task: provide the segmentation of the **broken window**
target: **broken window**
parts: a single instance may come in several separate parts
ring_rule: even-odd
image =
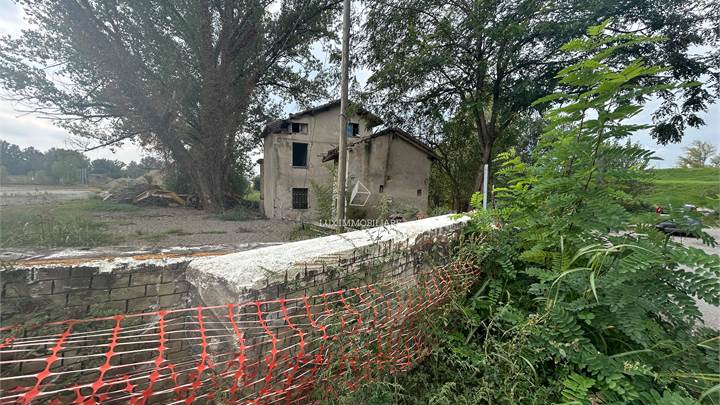
[[[308,144],[304,143],[298,143],[292,142],[292,167],[307,167]]]
[[[380,185],[379,188],[379,193],[383,193],[384,191],[384,185]]]
[[[422,189],[417,189],[417,196],[420,197],[422,196]]]
[[[347,136],[349,137],[358,136],[359,134],[359,124],[357,123],[353,123],[349,122],[347,128]]]
[[[308,209],[308,188],[292,188],[292,209]]]
[[[290,132],[293,133],[307,133],[308,125],[303,123],[296,123],[294,122],[290,124]]]

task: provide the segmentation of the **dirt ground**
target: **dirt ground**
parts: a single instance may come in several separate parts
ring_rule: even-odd
[[[0,188],[0,206],[17,206],[31,204],[38,204],[53,203],[79,199],[87,198],[98,193],[100,190],[95,188],[80,186],[29,185],[2,185]]]
[[[222,220],[204,211],[186,207],[141,207],[130,210],[116,210],[87,212],[87,216],[104,224],[104,231],[110,234],[117,242],[113,246],[142,247],[164,247],[214,245],[240,245],[256,243],[277,243],[289,241],[299,224],[292,222],[264,219],[254,219],[239,221]],[[101,190],[87,187],[40,186],[30,185],[1,185],[0,190],[0,209],[17,209],[26,207],[30,210],[48,211],[55,204],[82,200],[99,195]]]
[[[294,223],[276,220],[260,219],[241,221],[226,221],[215,218],[203,211],[190,208],[146,207],[134,212],[118,212],[96,213],[92,215],[108,225],[108,232],[121,238],[123,245],[140,247],[157,246],[184,246],[226,244],[230,245],[250,243],[283,242],[288,240],[291,232],[298,226]]]

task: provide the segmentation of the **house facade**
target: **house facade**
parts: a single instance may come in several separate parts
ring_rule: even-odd
[[[333,185],[335,181],[338,137],[340,132],[340,101],[336,101],[290,115],[287,119],[281,119],[269,123],[263,132],[264,148],[263,158],[259,160],[261,184],[261,206],[266,217],[272,218],[307,221],[317,219],[318,199],[313,184],[324,186]],[[354,192],[355,199],[349,204],[360,206],[371,218],[376,215],[376,206],[385,197],[396,203],[422,211],[427,211],[428,189],[431,161],[434,155],[429,148],[409,134],[397,129],[389,129],[373,132],[373,128],[381,124],[382,120],[368,111],[354,106],[349,115],[349,123],[346,133],[348,137],[348,192]]]

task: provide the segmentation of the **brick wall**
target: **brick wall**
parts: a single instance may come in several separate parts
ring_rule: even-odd
[[[65,260],[52,265],[17,263],[0,268],[0,326],[27,325],[76,318],[89,318],[126,313],[152,312],[156,310],[204,305],[220,305],[265,299],[311,295],[344,287],[375,282],[382,279],[405,277],[444,262],[465,221],[442,216],[382,228],[360,231],[238,252],[205,257],[175,255],[170,259],[102,260],[85,259]]]
[[[110,266],[106,260],[66,261],[64,265],[18,265],[0,270],[2,293],[0,320],[2,325],[35,325],[58,320],[104,317],[124,313],[142,313],[174,308],[189,308],[314,295],[346,288],[393,280],[412,283],[439,265],[445,264],[458,240],[465,221],[443,216],[383,228],[361,231],[210,257],[176,257],[171,260],[138,260],[120,261]],[[104,358],[84,359],[87,352],[63,350],[56,366],[57,370],[79,370],[64,382],[71,385],[92,382]],[[278,347],[294,347],[298,335],[289,333],[275,303],[260,304],[262,313],[277,313],[265,320],[278,336]],[[270,350],[263,328],[254,327],[243,331],[249,349],[245,355],[258,360]],[[122,350],[146,349],[136,354],[121,356],[122,364],[146,363],[154,358],[157,342],[140,340]],[[165,358],[169,361],[184,360],[198,351],[197,339],[168,342]],[[197,324],[192,313],[182,312],[166,330],[176,330],[197,337]],[[20,362],[2,369],[1,375],[30,375],[42,369],[43,362]],[[237,340],[216,338],[211,345],[214,353],[234,353]],[[157,315],[132,318],[142,323],[145,336],[157,334]],[[255,310],[251,304],[238,312],[238,323],[257,321]],[[19,328],[24,337],[62,333],[62,329],[51,330]],[[228,308],[215,309],[206,309],[210,322],[225,315]],[[290,314],[304,312],[302,300],[286,307]],[[251,372],[259,376],[266,372],[264,361],[257,361]],[[112,319],[107,321],[92,328],[112,328]],[[25,386],[32,386],[34,379],[29,378]],[[210,328],[228,327],[214,324]],[[0,390],[13,388],[0,386]]]
[[[29,325],[67,319],[107,316],[123,313],[134,313],[155,311],[160,308],[174,308],[189,305],[189,285],[185,278],[186,261],[164,265],[142,264],[132,268],[123,268],[106,271],[103,267],[90,265],[29,268],[18,267],[5,269],[0,272],[1,293],[0,304],[0,322],[2,326],[19,325]]]

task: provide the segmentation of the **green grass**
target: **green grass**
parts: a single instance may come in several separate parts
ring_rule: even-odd
[[[678,208],[685,204],[692,204],[697,206],[718,209],[720,204],[718,200],[718,194],[720,194],[720,168],[699,168],[695,169],[680,168],[658,169],[654,170],[653,188],[640,197],[649,204],[654,206],[658,205],[666,209],[670,207]]]
[[[111,212],[132,212],[140,209],[132,205],[107,202],[97,199],[90,199],[65,202],[61,203],[11,207],[2,208],[0,216],[0,247],[91,247],[110,244],[120,241],[117,237],[108,233],[106,225],[93,217],[92,213]]]
[[[215,214],[215,218],[222,220],[229,221],[244,221],[256,219],[260,218],[259,213],[255,210],[245,207],[240,206],[233,208],[217,214]]]
[[[323,229],[309,224],[300,224],[295,227],[288,235],[288,239],[292,241],[296,241],[315,238],[319,237],[326,236],[331,233]]]
[[[245,200],[250,201],[259,202],[260,200],[260,192],[261,191],[252,189],[250,190],[249,190],[245,197]]]
[[[156,243],[170,236],[187,236],[196,235],[219,234],[226,234],[226,231],[212,231],[189,232],[182,229],[176,228],[165,230],[165,231],[149,233],[145,233],[139,230],[136,233],[137,238],[152,243]]]

